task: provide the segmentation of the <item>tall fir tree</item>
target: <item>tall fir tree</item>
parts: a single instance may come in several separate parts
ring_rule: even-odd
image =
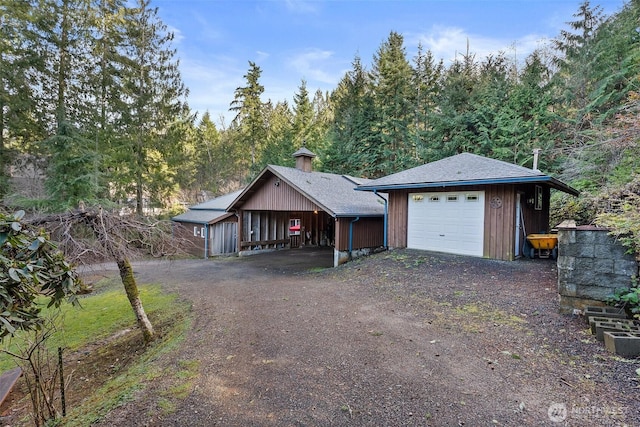
[[[44,63],[35,48],[40,44],[39,35],[36,29],[39,18],[39,11],[32,0],[0,0],[0,165],[0,199],[9,192],[10,167],[16,155],[29,151],[36,141],[45,137],[44,128],[38,112],[37,76],[44,70]]]
[[[550,71],[541,59],[539,52],[535,51],[526,60],[516,82],[509,78],[509,89],[503,102],[497,106],[495,129],[493,135],[492,152],[494,157],[500,159],[524,166],[532,167],[531,161],[533,149],[542,149],[545,155],[540,158],[539,169],[552,173],[558,164],[554,164],[555,142],[553,137],[552,126],[557,119],[551,108],[553,99],[549,83]]]
[[[94,179],[94,165],[97,161],[93,158],[99,155],[94,150],[93,141],[84,138],[68,121],[61,121],[58,125],[55,136],[48,138],[45,142],[51,155],[45,184],[49,198],[48,207],[56,211],[63,211],[77,207],[82,203],[94,203],[99,192],[95,187],[96,183]]]
[[[611,121],[621,105],[626,105],[626,100],[630,91],[637,91],[639,86],[637,78],[640,67],[640,1],[635,0],[627,2],[620,12],[607,18],[597,29],[592,47],[594,60],[591,66],[592,72],[593,88],[588,95],[587,112],[597,112],[598,117],[594,122],[598,125],[606,121]]]
[[[321,155],[322,164],[325,171],[363,176],[368,175],[371,169],[367,153],[374,139],[374,132],[372,128],[375,110],[370,82],[370,76],[363,66],[360,58],[356,56],[352,64],[352,70],[346,73],[331,96],[334,119],[328,129],[328,145]]]
[[[596,60],[593,47],[596,30],[603,20],[602,8],[598,6],[592,7],[589,0],[585,0],[579,7],[578,11],[573,15],[575,20],[568,22],[570,29],[561,31],[559,36],[551,42],[558,53],[555,60],[558,70],[555,74],[554,79],[561,107],[564,111],[562,115],[565,119],[567,135],[567,139],[572,141],[577,147],[585,142],[583,130],[590,129],[592,117],[587,112],[588,95],[593,89],[593,67]]]
[[[260,167],[262,168],[268,164],[272,164],[286,166],[294,166],[294,160],[292,156],[296,149],[294,124],[295,122],[295,116],[289,107],[288,102],[279,102],[274,105],[270,102],[265,105],[265,116],[268,127],[266,134],[266,140],[261,155]]]
[[[474,90],[478,82],[477,64],[474,55],[467,52],[462,61],[458,59],[452,63],[444,73],[442,87],[437,97],[438,108],[436,113],[432,115],[432,129],[429,136],[431,142],[426,159],[432,161],[463,152],[473,152],[474,148],[473,143],[477,129],[471,102]]]
[[[293,98],[293,111],[294,115],[293,126],[293,142],[295,147],[300,147],[305,145],[313,151],[316,147],[311,147],[307,145],[312,126],[313,125],[314,115],[313,107],[309,98],[306,81],[303,79],[298,89]]]
[[[152,207],[164,205],[176,190],[176,169],[182,162],[183,156],[180,130],[183,122],[191,120],[185,100],[187,93],[179,72],[175,49],[171,45],[174,36],[161,21],[156,8],[149,8],[149,0],[138,0],[136,7],[131,8],[125,17],[125,36],[123,50],[126,61],[122,71],[121,86],[117,107],[116,130],[120,135],[114,146],[112,154],[114,174],[112,178],[118,198],[122,199],[130,194],[134,195],[135,212],[142,216],[146,203]]]
[[[266,135],[265,114],[265,109],[261,97],[264,91],[264,87],[260,82],[260,78],[262,71],[256,63],[249,61],[249,71],[244,76],[246,82],[246,86],[236,88],[234,100],[231,102],[230,111],[236,112],[232,125],[236,130],[240,143],[249,155],[244,157],[245,160],[243,165],[247,170],[257,174],[259,167],[257,163],[261,153]]]
[[[425,51],[422,45],[419,44],[417,53],[413,60],[412,99],[414,114],[414,127],[413,136],[415,140],[413,143],[416,151],[414,157],[417,162],[424,162],[433,157],[430,136],[433,127],[432,118],[436,114],[437,98],[441,89],[444,70],[444,65],[442,60],[436,61],[431,51]]]
[[[85,126],[86,137],[94,141],[94,150],[98,155],[94,157],[94,172],[91,178],[94,182],[95,187],[102,190],[99,195],[102,198],[109,198],[110,194],[103,190],[107,190],[112,177],[110,172],[113,168],[114,143],[117,139],[116,121],[123,115],[119,109],[124,105],[120,100],[121,89],[124,83],[122,77],[129,61],[124,53],[126,22],[125,17],[128,12],[124,0],[95,0],[91,16],[92,36],[89,56],[91,60],[87,62],[84,83],[90,90],[90,97],[93,101],[90,111],[88,122]]]
[[[334,119],[333,102],[329,93],[318,89],[315,94],[312,100],[313,116],[313,123],[307,138],[307,145],[312,148],[313,153],[323,153],[329,144],[329,129],[331,124]],[[322,168],[322,157],[319,155],[316,159],[317,167]]]
[[[368,155],[371,168],[367,174],[372,177],[378,177],[399,171],[415,163],[415,152],[414,141],[411,136],[414,116],[411,102],[412,92],[412,69],[406,57],[403,37],[399,33],[391,32],[387,40],[383,43],[375,54],[372,72],[372,84],[374,88],[374,99],[376,110],[376,117],[374,128],[377,138],[370,148]]]

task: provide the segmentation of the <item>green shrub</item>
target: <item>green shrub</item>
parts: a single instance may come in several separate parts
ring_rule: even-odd
[[[633,276],[632,281],[633,285],[629,288],[621,288],[616,290],[607,300],[608,303],[617,307],[624,308],[627,313],[636,318],[640,318],[640,286],[637,277]]]

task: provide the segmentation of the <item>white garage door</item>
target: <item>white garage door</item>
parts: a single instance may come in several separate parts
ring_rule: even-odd
[[[466,192],[415,193],[409,194],[407,244],[409,248],[483,257],[484,214],[484,191]]]

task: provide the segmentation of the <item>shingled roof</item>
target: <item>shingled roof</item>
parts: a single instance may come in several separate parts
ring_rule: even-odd
[[[268,165],[260,174],[230,206],[231,209],[250,197],[271,174],[277,176],[333,217],[374,216],[384,216],[384,203],[379,196],[370,193],[355,191],[356,187],[361,184],[366,184],[369,180],[350,177],[351,176],[319,172],[307,172],[294,168],[272,165]]]
[[[173,221],[203,224],[212,224],[233,215],[233,214],[226,211],[229,206],[243,190],[239,190],[234,192],[218,197],[190,207],[188,211],[172,218]]]
[[[468,153],[463,153],[390,175],[371,181],[359,186],[357,190],[374,191],[383,191],[403,189],[498,184],[523,183],[544,183],[555,189],[577,196],[578,191],[558,180],[541,172],[506,162]]]

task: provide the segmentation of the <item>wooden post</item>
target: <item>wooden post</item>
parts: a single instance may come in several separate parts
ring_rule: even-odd
[[[58,347],[58,361],[59,365],[60,383],[61,407],[62,405],[62,416],[65,417],[66,415],[66,407],[65,390],[65,386],[63,366],[63,349],[60,347]]]

